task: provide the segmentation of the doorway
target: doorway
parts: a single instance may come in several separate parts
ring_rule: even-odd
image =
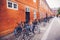
[[[26,22],[28,23],[30,20],[30,12],[26,12]]]

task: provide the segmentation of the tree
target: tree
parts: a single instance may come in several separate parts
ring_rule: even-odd
[[[58,10],[58,14],[60,14],[60,7]]]
[[[60,8],[58,8],[57,13],[58,11],[57,18],[60,14]]]

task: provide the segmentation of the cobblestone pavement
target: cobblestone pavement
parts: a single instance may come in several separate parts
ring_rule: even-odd
[[[45,32],[49,26],[50,23],[51,23],[52,19],[49,21],[49,23],[45,23],[46,25],[45,26],[43,25],[44,23],[43,21],[42,23],[38,25],[40,29],[40,34],[38,33],[36,33],[32,39],[33,40],[41,40],[42,37]],[[2,38],[0,38],[0,40],[15,40],[16,39],[14,35],[12,34],[14,33],[10,34]]]

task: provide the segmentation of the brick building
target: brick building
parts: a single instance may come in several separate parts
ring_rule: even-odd
[[[23,22],[28,21],[26,22],[31,22],[35,19],[38,19],[45,18],[47,12],[49,17],[52,13],[50,10],[50,9],[46,3],[46,1],[42,0],[0,0],[0,36],[5,35],[9,33],[13,32],[14,28],[18,25],[16,24],[19,23],[22,21]]]

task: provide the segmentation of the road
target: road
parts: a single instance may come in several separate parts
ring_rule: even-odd
[[[60,18],[55,17],[50,24],[49,27],[43,36],[41,40],[60,40],[60,19],[59,21]]]

